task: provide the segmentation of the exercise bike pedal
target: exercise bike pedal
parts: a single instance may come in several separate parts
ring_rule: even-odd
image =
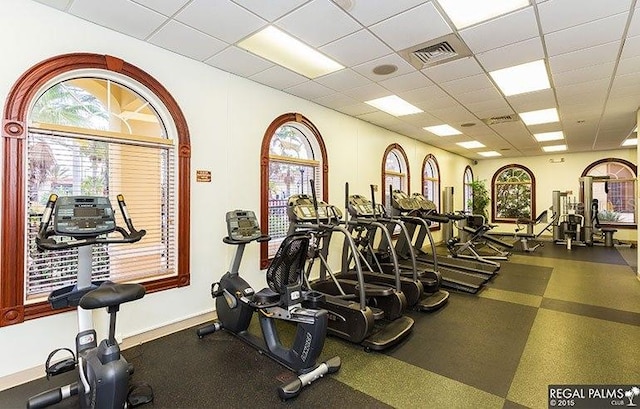
[[[70,371],[76,368],[76,362],[74,358],[69,358],[58,362],[46,368],[46,373],[48,377],[56,376]]]
[[[144,383],[135,384],[130,387],[128,392],[127,399],[128,407],[134,407],[142,405],[153,402],[154,396],[152,387],[148,384]]]

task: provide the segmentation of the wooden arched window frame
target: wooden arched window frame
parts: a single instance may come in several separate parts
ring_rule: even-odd
[[[633,209],[634,221],[632,222],[609,221],[601,217],[600,224],[605,227],[613,227],[623,229],[632,229],[637,228],[637,224],[635,208],[635,204],[637,195],[636,191],[637,187],[635,183],[633,183],[633,192],[625,194],[623,195],[631,198],[628,204],[624,207],[628,207],[623,211],[615,208],[614,205],[613,213],[619,212],[628,214]],[[610,163],[618,163],[623,165],[630,169],[633,172],[634,180],[637,176],[637,166],[628,160],[617,158],[603,158],[588,165],[582,172],[581,177],[588,176],[592,169],[593,169],[600,165]],[[580,201],[584,203],[583,191],[580,191]],[[612,185],[610,182],[609,186],[610,190],[608,196],[612,193]],[[628,179],[627,182],[631,182]]]
[[[27,117],[31,102],[41,88],[51,80],[67,72],[83,69],[99,69],[113,72],[129,77],[147,88],[163,103],[173,119],[178,139],[178,245],[180,253],[177,275],[144,283],[147,291],[151,292],[188,285],[190,281],[189,263],[190,255],[190,140],[188,127],[183,114],[174,98],[157,80],[139,68],[113,56],[84,53],[73,53],[54,57],[43,61],[28,69],[15,83],[8,95],[4,109],[1,133],[3,142],[2,213],[0,280],[0,326],[12,325],[28,319],[55,314],[47,302],[24,305],[25,242],[25,150],[27,131]]]
[[[431,200],[435,203],[437,211],[440,211],[441,207],[440,178],[440,171],[438,162],[436,158],[433,154],[428,154],[424,158],[422,166],[422,193],[427,199]],[[434,181],[434,198],[426,196],[426,185],[427,181]],[[427,166],[432,166],[429,164],[432,164],[436,173],[436,177],[432,179],[427,178],[426,174]],[[440,223],[432,222],[430,229],[436,231],[441,229]]]
[[[496,182],[499,176],[505,171],[511,168],[519,169],[527,173],[530,179],[531,189],[530,201],[531,213],[530,218],[536,218],[536,187],[535,178],[533,172],[525,166],[517,164],[510,164],[502,167],[495,172],[492,178],[491,187],[492,194],[491,217],[493,222],[510,223],[516,223],[516,218],[497,218],[496,209],[497,202],[496,197],[497,193]]]
[[[320,133],[316,126],[307,118],[299,113],[285,113],[274,120],[268,127],[263,137],[261,149],[261,159],[260,190],[261,194],[260,201],[261,205],[260,214],[260,222],[263,233],[267,234],[269,227],[268,207],[269,195],[269,174],[270,152],[270,144],[272,138],[280,127],[287,124],[297,123],[302,125],[312,134],[320,149],[321,160],[322,188],[322,199],[328,202],[328,161],[326,148],[324,142]],[[260,250],[260,268],[263,269],[267,268],[269,264],[268,242],[262,242]]]
[[[463,209],[466,211],[472,211],[473,207],[472,205],[469,205],[469,201],[473,202],[473,190],[470,182],[473,182],[473,172],[471,166],[467,165],[463,173]]]
[[[410,195],[410,170],[408,158],[403,148],[398,143],[393,143],[387,147],[382,158],[381,169],[381,184],[382,190],[381,195],[382,199],[382,203],[386,206],[387,202],[387,194],[389,194],[389,187],[386,183],[387,170],[386,169],[386,163],[388,155],[394,150],[396,150],[401,154],[405,164],[406,168],[406,193]]]

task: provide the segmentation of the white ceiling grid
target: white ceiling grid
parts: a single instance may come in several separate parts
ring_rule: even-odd
[[[530,156],[544,153],[531,134],[563,130],[569,151],[618,149],[635,125],[640,98],[640,0],[530,0],[528,6],[458,31],[436,0],[214,0],[34,0],[68,13],[242,77],[258,82],[470,158],[481,159],[475,151],[459,147],[456,142],[476,140],[506,156]],[[238,42],[271,24],[343,64],[345,69],[311,80],[237,47]],[[545,60],[552,85],[551,89],[506,97],[497,89],[488,72],[541,59]],[[398,52],[452,33],[472,50],[473,56],[418,70],[402,58]],[[481,119],[557,107],[561,122],[526,127],[520,120],[489,126]],[[363,102],[394,93],[425,112],[396,118]],[[437,137],[422,128],[445,123],[462,131],[464,135]],[[386,75],[373,74],[373,68],[385,64],[397,65],[397,71]],[[464,123],[474,123],[472,127],[460,127]]]

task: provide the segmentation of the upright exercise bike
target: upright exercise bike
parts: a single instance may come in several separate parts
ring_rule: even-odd
[[[53,351],[47,360],[46,369],[47,377],[78,369],[78,382],[41,393],[28,399],[27,408],[32,409],[47,407],[74,395],[78,395],[80,408],[100,408],[111,409],[122,408],[152,401],[152,393],[137,395],[137,402],[128,401],[130,376],[134,369],[121,354],[115,335],[116,314],[121,304],[143,298],[146,289],[140,284],[118,284],[107,281],[91,281],[92,265],[92,249],[94,244],[132,243],[138,241],[146,234],[145,230],[136,231],[128,214],[123,195],[118,195],[117,200],[127,228],[117,226],[114,212],[108,197],[76,196],[62,197],[52,194],[49,199],[41,221],[35,243],[40,250],[62,250],[78,248],[78,275],[76,284],[53,291],[48,299],[53,309],[77,307],[79,332],[76,337],[76,353],[64,348]],[[110,316],[109,337],[98,344],[95,330],[92,323],[92,309],[106,307]],[[50,365],[51,358],[61,349],[72,353],[72,357]],[[107,236],[115,232],[122,237]],[[49,227],[53,214],[53,228]]]
[[[306,234],[289,235],[284,239],[266,272],[268,287],[257,292],[238,274],[245,247],[248,243],[268,241],[270,237],[262,234],[255,213],[251,211],[236,210],[226,213],[228,236],[223,239],[224,243],[236,246],[236,251],[229,271],[222,276],[219,282],[212,284],[211,293],[215,300],[218,319],[211,324],[197,329],[197,335],[201,338],[208,334],[224,329],[297,374],[297,378],[277,390],[282,401],[298,395],[303,387],[323,376],[338,371],[341,364],[340,357],[334,357],[320,364],[315,363],[322,351],[326,337],[328,321],[327,311],[323,309],[304,308],[302,304],[320,305],[325,296],[315,291],[302,291],[303,273],[309,246],[310,237]],[[298,324],[291,349],[283,346],[277,332],[275,318]],[[248,329],[254,312],[258,313],[263,337],[251,334]]]

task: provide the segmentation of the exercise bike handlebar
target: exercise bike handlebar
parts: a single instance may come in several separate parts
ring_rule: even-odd
[[[146,234],[146,230],[136,230],[128,214],[123,195],[119,194],[117,198],[120,210],[126,225],[127,229],[120,226],[116,226],[114,231],[119,233],[122,237],[111,237],[105,236],[87,237],[65,241],[59,241],[53,238],[57,234],[54,230],[49,228],[56,202],[59,197],[55,194],[51,194],[42,217],[36,238],[36,244],[39,249],[48,250],[58,250],[98,244],[127,243],[133,243],[142,239]]]

